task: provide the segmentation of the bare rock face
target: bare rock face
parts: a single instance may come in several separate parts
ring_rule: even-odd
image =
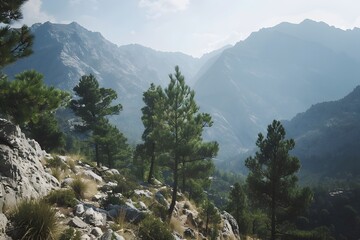
[[[237,223],[234,217],[230,214],[225,211],[223,211],[221,215],[221,216],[223,220],[222,239],[235,239],[240,240],[239,228]]]
[[[0,214],[5,209],[14,205],[22,199],[27,198],[37,198],[46,195],[51,190],[60,186],[58,180],[50,174],[45,172],[43,165],[41,164],[41,160],[46,157],[46,152],[42,150],[38,143],[36,141],[27,139],[19,127],[4,119],[0,119]]]

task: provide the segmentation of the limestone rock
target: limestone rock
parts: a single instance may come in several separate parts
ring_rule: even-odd
[[[106,215],[103,213],[98,212],[96,211],[92,208],[87,208],[84,214],[86,222],[94,226],[100,227],[98,226],[104,226],[106,223]]]
[[[224,210],[221,214],[221,216],[223,220],[224,225],[223,227],[222,234],[225,239],[231,239],[233,235],[236,239],[240,240],[239,229],[238,225],[234,217],[230,214],[225,211]]]
[[[44,152],[36,141],[27,139],[21,131],[19,127],[4,119],[0,119],[0,203],[0,214],[2,211],[3,207],[10,207],[16,204],[20,199],[27,198],[38,198],[45,195],[51,190],[59,187],[59,183],[57,179],[50,174],[46,172],[41,162],[47,155],[45,151]]]
[[[82,220],[78,217],[76,216],[70,220],[68,224],[68,225],[78,228],[87,228],[88,225]]]

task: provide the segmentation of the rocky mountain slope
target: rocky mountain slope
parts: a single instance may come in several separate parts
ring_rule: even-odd
[[[209,135],[221,142],[222,151],[228,156],[250,149],[254,146],[258,132],[264,131],[266,126],[274,119],[289,119],[299,112],[305,111],[312,104],[325,101],[338,99],[351,91],[358,83],[360,76],[359,59],[356,53],[359,49],[360,29],[345,31],[324,24],[307,20],[299,24],[293,24],[285,23],[253,33],[244,41],[237,43],[234,47],[226,49],[197,81],[194,87],[199,101],[204,110],[210,112],[215,118],[214,127],[209,131]],[[353,53],[350,49],[354,49]]]
[[[247,39],[238,43],[234,47],[228,46],[198,59],[179,53],[168,53],[156,51],[139,45],[116,46],[105,39],[98,33],[90,32],[74,22],[68,25],[47,23],[34,25],[32,29],[35,36],[34,54],[13,64],[5,69],[6,74],[13,75],[25,69],[33,68],[44,74],[46,83],[71,91],[81,75],[92,73],[96,75],[101,86],[114,88],[117,92],[124,109],[120,115],[111,119],[132,143],[139,141],[143,129],[141,121],[142,94],[149,86],[151,82],[165,86],[168,81],[168,74],[173,72],[174,65],[179,65],[189,85],[193,86],[201,111],[211,113],[215,125],[206,132],[206,139],[220,142],[219,165],[230,158],[236,158],[254,147],[257,134],[261,131],[265,131],[266,126],[274,119],[289,119],[316,103],[338,99],[348,93],[357,85],[360,74],[358,53],[360,36],[360,29],[344,31],[324,24],[307,20],[299,24],[283,23],[271,28],[263,29],[250,35]]]
[[[168,74],[174,71],[174,66],[179,65],[189,84],[193,81],[195,75],[200,67],[210,58],[217,53],[199,59],[180,53],[170,53],[157,51],[136,44],[119,47],[105,39],[100,33],[89,31],[74,22],[70,24],[53,24],[47,21],[46,23],[33,25],[31,29],[35,37],[33,49],[34,53],[29,57],[18,61],[4,70],[7,75],[11,76],[28,69],[34,69],[42,73],[47,84],[66,90],[71,91],[78,82],[80,77],[85,74],[94,74],[102,87],[113,88],[118,94],[118,101],[122,103],[123,109],[119,117],[114,117],[113,121],[126,135],[132,142],[139,141],[142,132],[141,113],[140,109],[143,105],[142,98],[143,92],[147,90],[152,82],[164,86],[169,82]]]
[[[155,222],[162,225],[161,218],[166,218],[171,188],[157,181],[152,185],[141,183],[128,179],[117,170],[104,167],[97,168],[83,162],[82,156],[52,156],[43,151],[34,140],[27,139],[18,126],[11,124],[8,120],[0,119],[0,239],[17,239],[19,231],[14,226],[15,222],[12,217],[12,209],[26,199],[43,199],[42,207],[47,202],[51,204],[55,214],[57,224],[61,230],[60,235],[68,237],[63,239],[74,239],[75,234],[80,239],[122,240],[127,239],[142,239],[140,228],[148,227],[148,231],[158,226],[147,226],[143,222],[150,218],[156,218]],[[180,192],[174,213],[170,222],[170,234],[175,239],[204,239],[204,221],[199,214],[201,210],[192,203]],[[218,239],[240,239],[238,225],[230,214],[223,212],[221,222],[218,226]],[[36,225],[40,230],[43,225]],[[31,216],[26,215],[26,219],[31,218]]]
[[[359,177],[360,161],[360,86],[358,86],[349,94],[340,100],[321,103],[314,105],[304,113],[299,114],[290,121],[285,121],[284,123],[288,136],[295,139],[296,145],[293,154],[301,159],[302,167],[302,172],[315,174],[321,176],[335,177],[341,179],[349,177],[353,180]]]

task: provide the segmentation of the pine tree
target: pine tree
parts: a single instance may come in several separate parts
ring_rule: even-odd
[[[205,234],[208,235],[209,233],[209,226],[212,226],[215,230],[217,226],[221,221],[221,218],[219,213],[215,206],[212,202],[207,199],[202,203],[200,215],[203,220],[205,224]]]
[[[300,169],[300,163],[297,158],[289,155],[289,151],[294,148],[295,144],[294,139],[285,140],[285,130],[279,121],[274,120],[271,125],[268,126],[266,139],[260,132],[256,144],[259,149],[256,153],[254,157],[249,157],[245,162],[246,167],[250,170],[247,180],[250,192],[254,200],[258,202],[263,208],[267,210],[271,223],[271,240],[275,240],[280,233],[280,224],[289,220],[291,216],[295,215],[309,204],[312,196],[311,192],[308,188],[300,189],[297,185],[297,178],[295,174]]]
[[[169,74],[170,82],[168,86],[164,91],[164,99],[165,109],[161,115],[162,122],[161,131],[162,147],[167,150],[172,159],[171,163],[171,167],[173,175],[173,188],[171,201],[169,211],[169,216],[171,216],[175,206],[177,196],[180,165],[183,161],[189,162],[205,160],[211,160],[211,158],[215,156],[218,150],[218,145],[216,142],[208,143],[203,143],[202,136],[203,128],[211,125],[211,117],[207,114],[198,113],[199,109],[194,99],[195,93],[185,83],[184,77],[181,73],[178,66],[175,66],[175,75]]]
[[[79,98],[71,100],[70,107],[74,112],[77,116],[82,117],[83,123],[75,126],[77,130],[84,132],[91,132],[94,134],[99,126],[106,116],[119,114],[122,109],[121,104],[111,105],[113,100],[117,98],[116,92],[112,89],[100,88],[98,82],[94,76],[91,74],[89,75],[85,75],[81,77],[78,85],[74,87],[74,91]],[[98,141],[94,141],[95,159],[97,163],[97,166],[100,166],[100,155]]]
[[[150,87],[143,95],[143,99],[145,106],[141,109],[142,113],[142,121],[145,129],[142,135],[142,139],[144,143],[139,145],[137,148],[138,153],[142,152],[142,156],[149,159],[150,165],[147,181],[149,184],[154,177],[156,154],[160,150],[158,141],[160,138],[159,134],[159,130],[161,127],[162,120],[159,118],[164,110],[164,106],[163,102],[164,94],[162,89],[160,86],[156,87],[152,83]]]
[[[36,123],[43,114],[51,112],[62,106],[66,105],[69,98],[69,94],[63,91],[51,87],[47,87],[43,82],[43,75],[33,70],[28,70],[16,75],[14,81],[9,81],[6,77],[0,78],[0,111],[2,115],[8,118],[18,125],[25,126],[31,122]]]
[[[1,0],[0,3],[0,69],[5,66],[19,59],[27,56],[33,53],[31,49],[33,41],[33,37],[30,32],[30,29],[25,25],[18,29],[11,28],[11,24],[22,19],[21,7],[27,0],[13,0],[9,1],[5,0]]]

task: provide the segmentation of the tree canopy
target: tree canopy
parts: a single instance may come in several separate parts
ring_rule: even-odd
[[[0,69],[5,66],[19,59],[27,56],[32,53],[31,46],[32,48],[33,38],[28,27],[24,25],[20,28],[16,29],[15,28],[11,28],[11,24],[22,19],[21,6],[28,0],[13,0],[9,1],[5,0],[1,0],[0,3]]]
[[[246,167],[248,167],[250,171],[247,179],[250,195],[261,207],[267,210],[271,223],[271,240],[275,240],[279,235],[284,233],[285,230],[280,228],[281,224],[290,220],[294,216],[304,209],[310,203],[312,196],[310,189],[307,188],[301,189],[297,186],[297,176],[294,174],[300,169],[300,161],[295,157],[289,155],[289,151],[294,148],[295,144],[293,139],[285,140],[285,130],[279,121],[274,120],[271,125],[268,126],[266,139],[260,132],[256,144],[259,149],[256,153],[254,157],[249,157],[245,162]]]

